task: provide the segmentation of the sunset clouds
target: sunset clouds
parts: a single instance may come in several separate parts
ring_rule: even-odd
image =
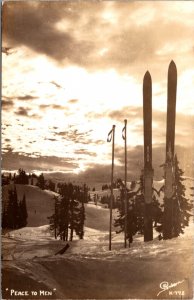
[[[108,1],[10,1],[3,4],[3,44],[2,65],[3,69],[2,92],[2,129],[3,169],[15,169],[22,167],[31,170],[36,169],[73,172],[87,172],[94,169],[100,173],[110,162],[110,145],[106,143],[107,134],[111,128],[112,124],[116,124],[116,144],[118,148],[116,159],[118,172],[122,172],[122,150],[123,144],[121,133],[124,119],[128,118],[128,139],[129,159],[132,163],[129,172],[133,177],[133,169],[142,170],[142,151],[143,139],[142,100],[142,83],[145,72],[150,70],[153,86],[153,141],[155,149],[161,149],[153,152],[156,171],[161,163],[165,141],[166,125],[167,72],[170,61],[174,60],[178,69],[176,140],[177,151],[182,154],[179,159],[189,174],[193,168],[193,156],[185,162],[183,153],[192,153],[194,130],[194,107],[193,103],[194,87],[194,24],[193,20],[194,10],[194,3],[189,1],[128,1],[124,2]]]

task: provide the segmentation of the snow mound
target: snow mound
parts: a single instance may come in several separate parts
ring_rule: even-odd
[[[42,225],[44,226],[36,227],[26,227],[15,230],[13,230],[5,234],[5,237],[22,240],[38,240],[53,239],[53,236],[49,229],[49,225]]]

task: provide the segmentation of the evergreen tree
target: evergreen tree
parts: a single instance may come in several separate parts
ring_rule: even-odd
[[[129,189],[127,189],[127,228],[126,237],[130,245],[133,241],[133,236],[138,233],[139,234],[144,234],[144,215],[145,211],[144,194],[144,188],[143,175],[141,175],[139,182],[132,181]],[[118,216],[115,221],[114,226],[117,227],[116,233],[124,232],[125,220],[125,209],[124,184],[120,180],[120,188],[121,192],[120,197],[120,204],[118,210]],[[161,223],[161,210],[159,202],[153,192],[152,207],[150,213],[152,217],[155,226],[157,226],[159,221]],[[139,185],[138,189],[135,188]],[[154,188],[153,191],[154,193]]]
[[[70,200],[69,213],[69,220],[70,236],[70,241],[74,240],[73,239],[73,235],[75,229],[76,234],[78,233],[78,229],[79,215],[79,204],[77,200],[73,199]]]
[[[9,190],[8,193],[8,199],[6,204],[4,201],[3,205],[2,222],[2,228],[17,229],[26,226],[27,222],[27,214],[26,203],[25,194],[23,197],[22,201],[18,201],[18,199],[16,187],[14,187],[14,190]]]
[[[126,237],[129,242],[129,246],[131,242],[132,244],[133,239],[133,235],[137,233],[143,233],[144,219],[144,205],[143,200],[144,202],[143,191],[143,180],[141,176],[139,184],[140,186],[137,191],[133,191],[131,188],[127,190],[127,228]],[[118,209],[118,213],[119,213],[117,218],[115,221],[114,226],[119,228],[115,232],[119,233],[124,231],[125,223],[125,192],[124,185],[121,180],[120,190],[121,188],[120,199],[120,205]]]
[[[24,170],[20,168],[18,171],[18,175],[15,176],[14,181],[16,184],[28,184],[28,176],[25,171],[26,170]]]
[[[84,194],[83,201],[84,203],[88,203],[89,197],[89,189],[87,185],[85,183],[83,186],[83,196]]]
[[[1,182],[2,186],[5,185],[11,184],[10,183],[10,181],[8,177],[4,175],[6,174],[2,173],[1,178]]]
[[[83,238],[84,232],[85,208],[84,209],[85,193],[84,189],[77,186],[73,186],[70,182],[69,184],[58,184],[59,192],[61,197],[55,197],[55,210],[52,216],[49,217],[50,223],[50,230],[55,232],[55,238],[59,237],[63,240],[67,241],[68,239],[73,240],[74,232],[81,238]],[[70,234],[68,233],[70,229]]]
[[[37,180],[37,185],[40,189],[44,190],[45,188],[45,181],[43,173],[41,173]]]
[[[186,198],[185,193],[186,189],[183,183],[184,179],[183,176],[184,172],[182,170],[179,166],[179,162],[175,154],[174,161],[174,193],[171,199],[164,199],[165,208],[163,214],[162,224],[158,231],[161,231],[161,238],[166,239],[170,239],[174,237],[178,237],[179,235],[184,233],[184,228],[189,225],[189,218],[192,216],[191,211],[193,206],[190,200]]]
[[[4,204],[2,211],[2,227],[3,229],[8,228],[8,218],[7,211],[5,206]]]
[[[85,214],[85,209],[84,202],[82,202],[81,205],[79,212],[79,224],[77,229],[77,233],[80,239],[83,239],[84,235],[84,227],[85,217],[86,219]]]
[[[47,189],[52,191],[55,192],[55,183],[51,181],[53,180],[49,180],[46,185],[46,187]]]
[[[18,205],[17,192],[15,187],[14,190],[9,190],[8,193],[9,197],[8,195],[7,215],[7,224],[8,228],[12,229],[16,229],[19,228],[19,209]]]
[[[79,204],[79,208],[77,212],[77,219],[76,230],[76,234],[80,237],[78,238],[83,239],[84,234],[84,230],[85,214],[85,208],[84,204],[86,200],[86,192],[84,188],[83,191],[78,190],[77,199]]]
[[[19,204],[20,216],[20,227],[25,227],[27,224],[27,219],[28,217],[26,203],[26,198],[24,193],[22,201],[21,200]]]

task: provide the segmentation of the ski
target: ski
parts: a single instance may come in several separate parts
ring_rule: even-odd
[[[171,238],[172,234],[173,210],[173,199],[172,199],[174,192],[174,154],[175,134],[175,130],[176,108],[176,101],[177,79],[177,69],[174,61],[171,61],[168,71],[168,75],[167,98],[167,116],[166,139],[166,158],[164,168],[164,176],[165,180],[164,193],[164,227],[163,231],[164,239]]]
[[[145,203],[144,220],[144,241],[149,241],[153,239],[153,229],[151,212],[152,200],[152,189],[153,179],[152,156],[152,82],[150,73],[147,71],[144,76],[143,83],[143,112],[144,134],[144,174],[143,172],[144,178],[144,199]]]

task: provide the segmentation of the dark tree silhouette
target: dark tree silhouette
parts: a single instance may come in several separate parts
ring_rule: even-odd
[[[45,184],[45,188],[54,192],[55,192],[55,183],[51,180],[47,180],[49,181]]]
[[[50,223],[50,230],[55,232],[55,238],[59,237],[63,240],[67,241],[68,239],[73,240],[74,232],[82,239],[84,235],[84,227],[85,213],[84,202],[87,200],[85,187],[74,186],[72,183],[64,184],[58,184],[58,187],[60,196],[54,198],[55,202],[55,209],[53,215],[49,217]]]
[[[8,193],[8,200],[6,204],[5,201],[3,206],[2,221],[2,228],[17,229],[23,227],[27,225],[27,219],[28,215],[27,214],[26,203],[25,194],[23,197],[22,201],[18,201],[17,190],[16,192],[16,187],[14,187],[14,190],[9,190]]]
[[[16,184],[28,184],[28,176],[25,171],[26,170],[20,169],[18,171],[18,175],[15,176],[14,181]]]
[[[19,202],[20,219],[20,227],[25,227],[27,224],[27,219],[28,217],[26,203],[26,198],[24,193],[22,201]]]
[[[41,173],[39,177],[37,179],[37,185],[40,189],[44,190],[45,188],[45,181],[43,173]]]

